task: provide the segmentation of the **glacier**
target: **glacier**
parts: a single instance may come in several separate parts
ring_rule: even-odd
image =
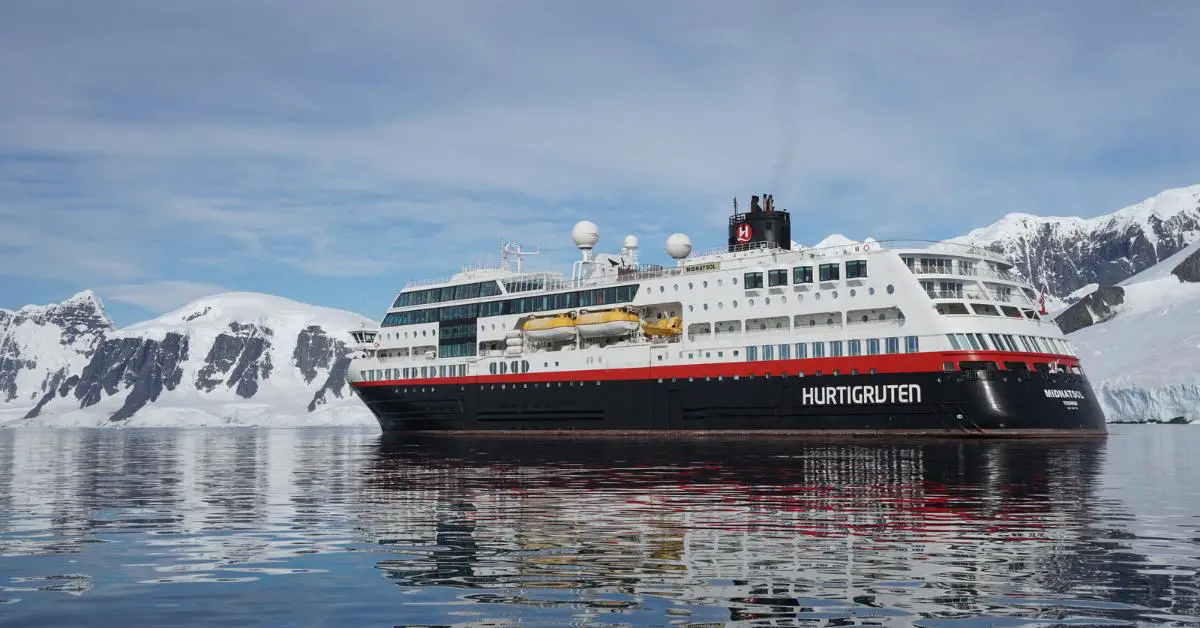
[[[1111,288],[1114,294],[1105,301],[1110,304],[1101,320],[1072,332],[1068,336],[1078,349],[1085,370],[1102,404],[1109,422],[1169,421],[1181,416],[1193,422],[1200,421],[1200,301],[1200,281],[1187,281],[1172,272],[1190,260],[1200,260],[1200,241]],[[1073,307],[1097,308],[1086,299]],[[1121,301],[1112,305],[1117,294]]]

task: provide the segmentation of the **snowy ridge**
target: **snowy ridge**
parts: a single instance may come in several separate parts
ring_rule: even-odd
[[[350,329],[377,326],[374,322],[351,312],[312,306],[272,295],[238,292],[205,297],[159,317],[118,330],[107,329],[97,337],[87,357],[74,361],[64,377],[0,408],[0,425],[17,426],[295,425],[371,425],[375,422],[364,406],[350,394],[345,379]]]
[[[992,225],[975,230],[951,241],[986,247],[1009,257],[1016,263],[1021,272],[1037,285],[1045,284],[1053,296],[1065,296],[1090,284],[1112,285],[1154,265],[1200,239],[1200,184],[1187,187],[1167,190],[1155,196],[1108,214],[1088,219],[1073,217],[1042,217],[1024,213],[1011,213]]]

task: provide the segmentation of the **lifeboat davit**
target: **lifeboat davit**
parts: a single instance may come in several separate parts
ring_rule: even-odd
[[[581,312],[574,322],[580,335],[586,338],[601,337],[612,337],[628,335],[637,331],[641,326],[641,317],[628,308],[616,308],[606,310]]]
[[[577,332],[576,323],[572,313],[561,314],[532,318],[526,321],[522,327],[525,337],[532,341],[545,342],[554,342],[570,340],[574,338]]]

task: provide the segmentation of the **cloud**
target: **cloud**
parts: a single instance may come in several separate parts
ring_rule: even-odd
[[[142,286],[169,278],[230,283],[259,268],[319,278],[437,273],[494,251],[502,236],[545,241],[552,260],[570,257],[569,225],[582,217],[599,221],[612,247],[627,230],[640,233],[648,254],[669,231],[689,231],[700,248],[721,243],[729,198],[768,190],[799,215],[797,240],[816,241],[833,230],[851,235],[949,237],[1013,211],[1098,214],[1193,179],[1200,163],[1200,122],[1189,112],[1200,91],[1193,77],[1199,9],[1189,4],[1027,3],[978,7],[936,2],[865,8],[850,4],[676,2],[577,4],[530,1],[517,10],[448,1],[433,3],[207,3],[195,7],[147,2],[21,4],[6,11],[0,37],[0,211],[13,231],[0,237],[0,273]]]
[[[185,281],[159,280],[145,283],[108,285],[96,289],[97,294],[106,300],[134,305],[155,313],[160,313],[173,310],[199,298],[229,291],[219,286]]]

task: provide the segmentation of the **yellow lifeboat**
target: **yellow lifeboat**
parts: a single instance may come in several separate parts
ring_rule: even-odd
[[[577,332],[575,319],[573,313],[560,314],[531,318],[524,323],[522,330],[527,338],[535,341],[548,342],[563,341],[573,339]]]
[[[666,319],[653,322],[646,322],[642,324],[643,333],[653,337],[669,337],[681,334],[682,330],[682,318],[678,316],[673,316]]]
[[[615,308],[606,310],[590,311],[582,311],[574,321],[580,335],[586,338],[599,337],[613,337],[627,335],[637,331],[641,325],[641,317],[629,308]]]

